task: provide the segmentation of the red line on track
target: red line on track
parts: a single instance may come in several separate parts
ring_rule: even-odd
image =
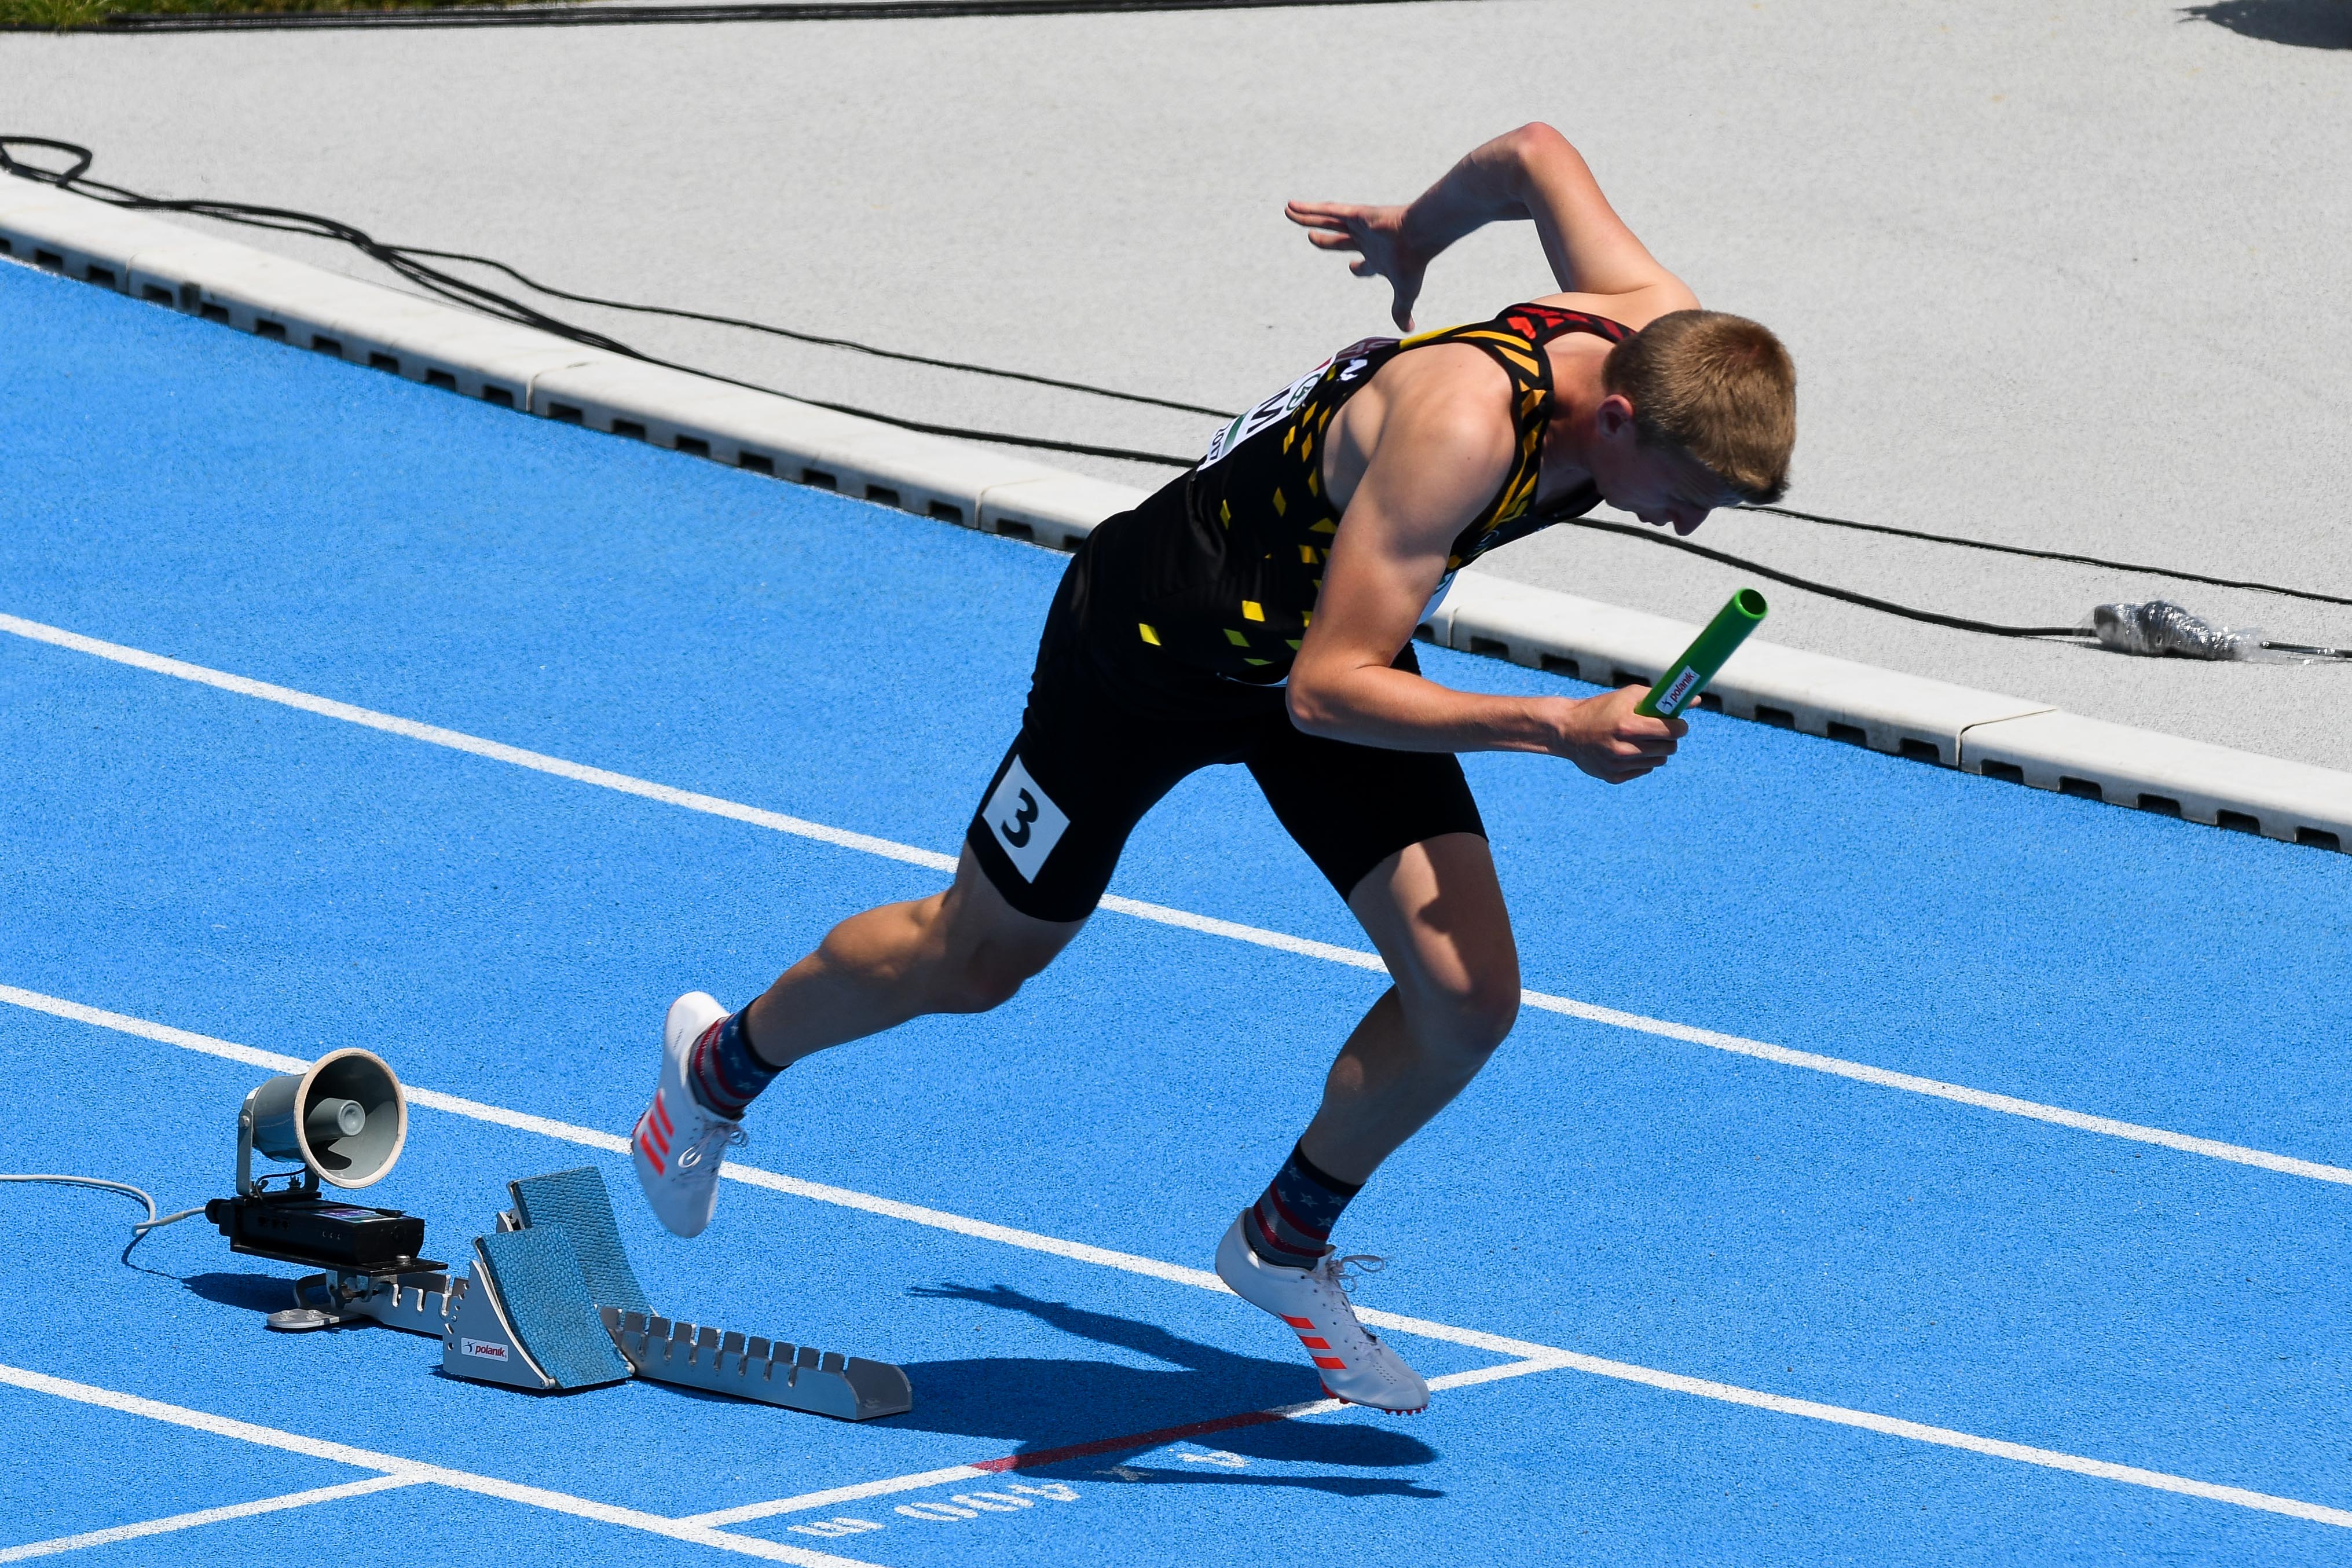
[[[1046,1466],[1076,1458],[1155,1447],[1192,1436],[1282,1421],[1287,1417],[1276,1412],[1259,1411],[1191,1423],[1132,1436],[1108,1438],[1014,1455],[974,1463],[973,1469],[994,1472]]]

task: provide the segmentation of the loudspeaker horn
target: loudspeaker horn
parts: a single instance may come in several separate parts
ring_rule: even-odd
[[[243,1197],[257,1193],[250,1167],[256,1151],[271,1159],[301,1163],[307,1189],[315,1192],[320,1179],[340,1188],[357,1189],[373,1184],[390,1173],[404,1144],[407,1120],[404,1096],[393,1071],[380,1058],[358,1048],[331,1051],[302,1072],[273,1077],[247,1095],[239,1112],[237,1192]]]

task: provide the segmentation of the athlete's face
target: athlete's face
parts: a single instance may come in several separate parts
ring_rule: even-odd
[[[1612,394],[1599,409],[1591,465],[1593,478],[1607,503],[1654,526],[1672,526],[1679,536],[1693,533],[1717,507],[1738,504],[1738,497],[1725,492],[1720,480],[1683,454],[1640,442],[1631,406],[1622,397]]]

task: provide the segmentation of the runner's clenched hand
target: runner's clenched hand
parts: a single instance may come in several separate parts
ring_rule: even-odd
[[[1649,689],[1631,685],[1598,697],[1579,700],[1555,700],[1557,737],[1546,749],[1570,761],[1590,775],[1612,785],[1629,782],[1659,768],[1675,751],[1678,739],[1689,731],[1685,721],[1645,716],[1633,710]]]
[[[1423,281],[1427,260],[1406,244],[1403,234],[1406,207],[1292,201],[1286,205],[1286,216],[1309,231],[1310,243],[1327,250],[1353,250],[1360,254],[1349,268],[1357,276],[1386,279],[1393,289],[1392,317],[1399,329],[1410,333],[1413,329],[1412,308]]]

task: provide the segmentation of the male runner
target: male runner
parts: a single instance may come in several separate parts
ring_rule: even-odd
[[[1582,700],[1459,693],[1422,678],[1410,642],[1424,607],[1454,572],[1483,552],[1602,500],[1687,534],[1717,505],[1779,498],[1793,438],[1793,371],[1780,342],[1755,322],[1703,310],[1612,211],[1580,155],[1551,128],[1533,124],[1477,148],[1407,209],[1293,203],[1288,214],[1319,247],[1357,252],[1355,273],[1388,279],[1405,331],[1427,261],[1489,221],[1532,218],[1562,290],[1472,327],[1356,343],[1215,434],[1202,462],[1131,511],[1105,521],[1074,554],[1048,614],[1023,727],[986,791],[948,890],[851,917],[739,1013],[698,992],[671,1005],[657,1091],[632,1137],[635,1171],[663,1224],[690,1237],[709,1222],[722,1156],[752,1098],[794,1060],[929,1013],[985,1011],[1003,1004],[1075,938],[1104,891],[1131,827],[1181,777],[1213,763],[1247,765],[1280,821],[1341,894],[1384,960],[1393,982],[1339,1050],[1318,1111],[1265,1193],[1234,1221],[1215,1256],[1221,1278],[1297,1331],[1332,1396],[1402,1414],[1426,1405],[1424,1381],[1356,1321],[1328,1236],[1342,1210],[1385,1158],[1463,1089],[1513,1026],[1521,991],[1513,937],[1479,814],[1454,753],[1468,749],[1549,752],[1612,784],[1663,765],[1687,726],[1634,713],[1639,687]]]

